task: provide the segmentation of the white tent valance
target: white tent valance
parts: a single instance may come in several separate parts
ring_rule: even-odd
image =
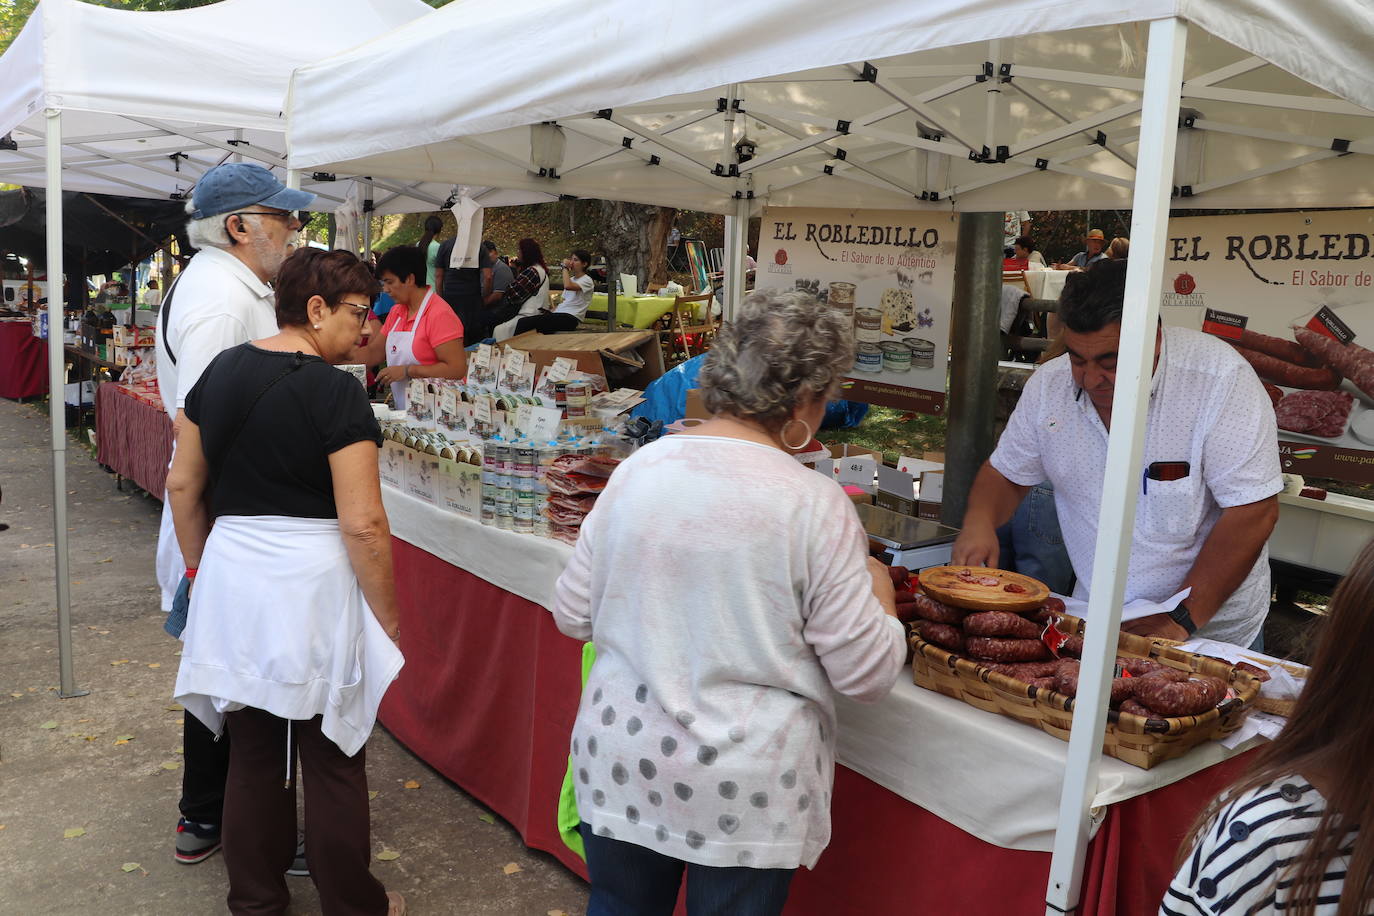
[[[476,184],[641,201],[730,213],[737,195],[784,206],[949,208],[975,210],[1129,207],[1138,148],[1147,20],[1178,15],[1191,25],[1181,95],[1186,117],[1174,183],[1190,208],[1374,205],[1374,80],[1364,59],[1372,35],[1368,7],[1357,0],[1329,0],[1295,14],[1258,0],[1159,0],[1101,4],[946,0],[868,3],[860,11],[825,0],[750,3],[704,0],[687,8],[608,0],[589,10],[568,0],[513,6],[493,0],[469,0],[295,73],[290,119],[292,165],[429,181],[462,179]],[[553,178],[534,153],[530,125],[553,121],[561,128],[566,148]],[[407,60],[438,60],[459,39],[467,50],[448,80],[417,82]],[[382,117],[403,92],[425,116],[384,132],[358,130],[354,123]],[[581,52],[510,55],[508,37],[517,32],[528,46],[566,47],[566,23],[576,21]],[[749,140],[753,159],[735,164],[734,146]]]
[[[186,194],[206,170],[235,156],[286,172],[283,104],[292,68],[334,54],[430,14],[430,6],[418,0],[230,0],[185,11],[137,12],[101,7],[72,0],[43,0],[0,61],[0,137],[9,133],[18,149],[0,151],[0,182],[46,188],[44,109],[63,110],[63,180],[67,189],[130,196],[164,198]],[[378,213],[437,211],[449,196],[454,182],[395,182],[378,175],[370,196]],[[325,170],[301,175],[303,188],[319,194],[319,210],[339,207],[350,192],[346,178]],[[488,205],[548,198],[506,194],[483,200]],[[363,123],[353,114],[346,116],[351,130]],[[370,126],[389,123],[393,115]]]

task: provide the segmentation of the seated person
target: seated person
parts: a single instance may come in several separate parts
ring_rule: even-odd
[[[1066,264],[1056,264],[1054,269],[1071,270],[1084,270],[1096,263],[1107,258],[1105,248],[1107,243],[1103,232],[1099,229],[1090,229],[1085,237],[1085,250],[1078,253]]]
[[[1043,255],[1038,251],[1032,239],[1028,236],[1022,236],[1017,238],[1009,256],[1004,261],[1003,270],[1044,270],[1046,266]]]
[[[544,333],[575,330],[580,324],[590,305],[594,289],[594,280],[586,273],[592,256],[586,250],[575,250],[570,257],[563,260],[563,291],[560,303],[552,310],[543,309],[537,314],[521,318],[516,322],[515,333],[519,334],[534,330]]]

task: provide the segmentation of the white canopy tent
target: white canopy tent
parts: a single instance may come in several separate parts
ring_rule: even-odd
[[[825,0],[701,0],[687,8],[608,0],[591,11],[571,0],[547,0],[515,10],[496,0],[471,0],[295,74],[289,134],[293,167],[347,169],[419,181],[457,175],[485,184],[666,204],[725,213],[734,277],[741,278],[743,220],[760,205],[997,210],[1131,207],[1133,246],[1093,582],[1089,630],[1045,912],[1068,912],[1077,904],[1129,554],[1170,203],[1199,208],[1374,205],[1374,86],[1369,9],[1361,0],[1314,0],[1299,11],[1258,0],[1146,0],[1093,4],[1015,0],[871,1],[859,9]],[[344,105],[353,117],[375,118],[396,90],[413,87],[426,122],[385,135],[342,129]],[[588,54],[510,57],[503,42],[518,20],[523,42],[554,48],[574,20]],[[420,69],[460,36],[471,52],[445,86],[422,86]]]
[[[61,191],[72,190],[162,199],[188,197],[200,175],[224,161],[254,161],[277,171],[288,184],[316,192],[319,210],[335,210],[352,198],[361,212],[401,213],[442,209],[455,190],[454,183],[358,178],[361,187],[323,170],[304,176],[286,171],[283,109],[290,75],[295,66],[344,50],[433,12],[422,0],[230,0],[186,11],[132,12],[67,0],[42,0],[0,63],[0,183],[48,188],[48,270],[51,277],[62,277]],[[70,656],[64,413],[52,410],[59,648],[63,695],[75,695]],[[485,206],[552,200],[547,193],[476,188],[468,192]],[[64,358],[60,321],[54,321],[50,344],[50,391],[63,392]],[[386,126],[399,118],[394,109],[371,124]]]

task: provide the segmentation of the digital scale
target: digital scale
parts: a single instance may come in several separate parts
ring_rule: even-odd
[[[933,520],[917,518],[867,504],[857,504],[856,509],[871,543],[881,548],[883,554],[878,558],[890,566],[902,566],[914,572],[929,567],[947,565],[951,562],[953,543],[960,531]]]

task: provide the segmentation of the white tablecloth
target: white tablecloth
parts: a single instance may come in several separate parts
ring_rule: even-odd
[[[1051,850],[1068,744],[1022,723],[983,711],[914,685],[908,669],[887,698],[870,706],[837,697],[840,762],[898,795],[986,842],[1007,848],[1047,852]],[[570,547],[558,542],[483,526],[383,485],[383,495],[393,535],[487,581],[543,607],[550,607],[554,583],[572,553]],[[1147,771],[1104,756],[1093,804],[1096,809],[1143,794],[1176,781],[1256,745],[1257,738],[1229,750],[1214,741]]]
[[[1029,287],[1033,298],[1042,299],[1058,299],[1064,287],[1065,281],[1071,271],[1045,270],[1030,270],[1025,273],[1027,283]]]

